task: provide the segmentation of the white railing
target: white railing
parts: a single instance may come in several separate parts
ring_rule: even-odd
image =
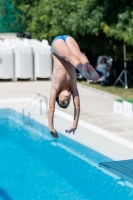
[[[25,117],[25,110],[32,102],[32,106],[28,109],[28,121],[30,125],[31,123],[31,111],[36,107],[39,102],[40,102],[40,114],[43,115],[42,101],[44,98],[45,102],[45,113],[47,118],[48,111],[47,107],[48,109],[48,106],[47,97],[45,96],[40,95],[42,94],[37,93],[33,95],[29,100],[23,107],[23,111],[22,109],[23,115],[23,119],[24,123],[26,122]],[[37,97],[39,98],[37,98],[35,102],[35,99]],[[33,101],[34,99],[34,103]]]

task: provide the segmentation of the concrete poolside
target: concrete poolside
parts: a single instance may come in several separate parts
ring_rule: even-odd
[[[81,110],[80,119],[106,130],[116,135],[124,138],[130,141],[133,141],[133,119],[130,119],[121,115],[119,115],[113,112],[113,100],[118,98],[118,97],[89,87],[78,84],[78,87],[80,96],[81,106]],[[51,81],[49,80],[38,81],[40,80],[32,82],[33,81],[24,81],[10,82],[12,81],[4,82],[0,82],[0,100],[4,99],[29,98],[35,93],[39,93],[46,96],[49,100],[49,96],[51,85]],[[73,115],[73,105],[72,101],[69,107],[69,108],[64,110],[64,109],[59,108],[56,104],[56,108],[62,111],[71,115]]]

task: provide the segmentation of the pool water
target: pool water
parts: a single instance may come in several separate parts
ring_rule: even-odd
[[[23,119],[21,114],[11,109],[1,109],[0,112],[0,200],[53,200],[129,200],[133,200],[133,188],[131,184],[120,178],[98,167],[98,162],[103,162],[110,161],[110,159],[93,150],[86,147],[60,134],[59,135],[59,139],[53,139],[49,132],[47,127],[33,120],[31,126],[25,125],[23,123]]]

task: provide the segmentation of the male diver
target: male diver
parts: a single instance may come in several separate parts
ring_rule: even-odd
[[[75,71],[75,68],[79,70],[82,75],[87,79],[92,81],[96,83],[99,78],[98,74],[90,64],[89,61],[85,55],[81,53],[80,49],[77,43],[74,38],[68,35],[64,35],[62,36],[57,36],[53,41],[51,46],[52,50],[52,53],[54,64],[53,68],[52,83],[50,94],[48,117],[48,119],[49,131],[53,137],[58,138],[58,134],[54,127],[54,118],[55,102],[57,102],[59,106],[63,108],[67,108],[69,105],[72,96],[73,100],[74,106],[74,118],[71,127],[66,130],[66,133],[71,133],[71,132],[75,133],[76,129],[77,129],[80,111],[80,100],[78,91],[77,86],[77,79]]]

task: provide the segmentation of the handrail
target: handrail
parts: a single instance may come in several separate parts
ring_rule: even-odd
[[[40,114],[44,114],[42,112],[42,99],[45,99],[46,109],[46,118],[47,116],[47,109],[48,107],[47,102],[47,98],[46,97],[39,94],[39,93],[35,93],[37,94],[34,94],[31,98],[23,107],[23,121],[24,119],[25,114],[24,116],[25,109],[31,102],[36,96],[40,96],[39,97],[36,102],[32,105],[33,106],[29,108],[31,109],[28,110],[29,124],[30,122],[30,114],[33,109],[38,103],[39,101],[40,103]]]
[[[42,98],[40,102],[41,108],[42,108],[42,99],[45,99],[46,109],[46,117],[48,113],[48,102],[46,96],[42,96]],[[42,109],[41,110],[41,114],[43,114],[42,111]]]
[[[28,111],[29,122],[30,124],[30,114],[33,109],[38,103],[39,101],[40,103],[40,112],[41,110],[40,114],[44,114],[42,112],[42,100],[44,97],[46,104],[46,117],[47,115],[47,98],[45,96],[41,96],[33,105]]]
[[[36,96],[42,96],[38,93],[37,93],[33,95],[27,103],[26,101],[26,103],[23,107],[23,114],[24,116],[24,111],[26,110],[24,110],[29,104]]]

